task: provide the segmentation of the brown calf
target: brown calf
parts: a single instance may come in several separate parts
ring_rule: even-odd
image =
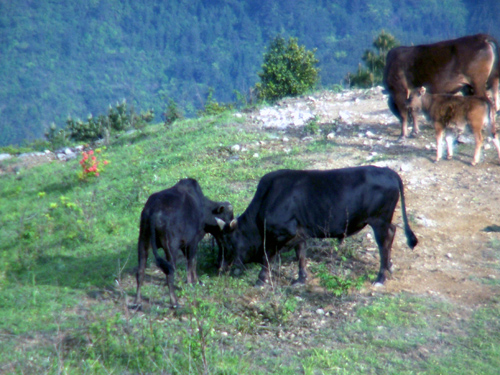
[[[495,39],[489,35],[483,34],[478,34],[431,44],[412,46],[403,46],[394,48],[387,53],[383,82],[388,94],[388,105],[392,112],[401,122],[403,138],[408,136],[407,123],[412,114],[405,105],[411,90],[424,86],[433,94],[454,94],[458,92],[463,92],[487,98],[486,90],[490,90],[496,110],[500,110],[500,103],[498,94],[500,73],[499,47]],[[413,133],[419,133],[418,121],[413,117],[414,126]]]
[[[500,160],[500,147],[498,138],[495,127],[495,113],[490,101],[486,98],[475,96],[462,96],[426,93],[426,89],[423,87],[412,91],[407,102],[408,108],[412,110],[417,109],[421,109],[428,119],[433,123],[436,133],[437,150],[436,157],[436,162],[440,160],[442,152],[441,147],[441,142],[446,129],[450,124],[454,124],[458,132],[462,132],[468,123],[475,138],[475,150],[472,165],[476,165],[479,161],[483,142],[482,129],[485,124],[489,124],[491,134]],[[452,139],[446,137],[448,155],[447,159],[451,159],[453,155],[452,146]]]

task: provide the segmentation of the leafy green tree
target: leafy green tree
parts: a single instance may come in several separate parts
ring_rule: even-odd
[[[383,72],[386,62],[387,53],[393,48],[398,46],[399,42],[390,34],[382,30],[380,34],[373,40],[373,46],[377,51],[375,52],[371,50],[365,50],[362,59],[366,66],[366,68],[361,67],[361,65],[358,66],[358,72],[355,74],[348,73],[346,79],[346,80],[351,87],[371,87],[382,82],[383,76]]]
[[[287,43],[283,37],[277,36],[271,42],[267,52],[264,56],[264,62],[262,66],[262,72],[258,73],[261,80],[255,87],[260,99],[265,100],[274,101],[287,96],[298,96],[313,88],[317,82],[319,70],[316,66],[318,62],[315,56],[316,49],[309,51],[303,46],[298,46],[298,38],[290,38]]]

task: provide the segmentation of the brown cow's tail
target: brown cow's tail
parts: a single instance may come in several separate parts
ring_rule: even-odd
[[[158,254],[158,250],[156,238],[156,234],[155,215],[153,214],[151,218],[151,223],[150,228],[151,232],[150,237],[150,244],[155,258],[156,264],[166,275],[173,275],[174,271],[174,268],[171,263],[164,259]],[[171,250],[169,249],[164,249],[166,252]],[[168,248],[168,243],[167,246]]]
[[[414,233],[411,229],[408,222],[408,217],[407,217],[405,200],[404,193],[404,186],[402,181],[399,175],[397,175],[400,193],[401,199],[401,203],[402,215],[404,224],[404,228],[408,246],[412,249],[418,244],[418,240]]]

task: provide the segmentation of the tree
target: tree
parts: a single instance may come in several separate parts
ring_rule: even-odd
[[[358,87],[370,87],[382,82],[383,78],[383,71],[385,67],[387,53],[393,48],[398,46],[399,42],[390,34],[382,30],[380,34],[374,39],[373,44],[377,51],[377,52],[370,50],[365,50],[362,59],[367,68],[363,68],[359,64],[357,73],[353,75],[350,73],[347,74],[346,80],[351,87],[355,86]]]
[[[262,72],[258,73],[261,80],[255,87],[260,100],[265,100],[274,101],[287,96],[298,96],[313,88],[317,82],[319,69],[315,67],[318,61],[315,57],[316,49],[309,51],[303,46],[299,46],[297,38],[289,38],[288,43],[282,36],[277,36],[271,42],[267,52],[264,56],[264,62],[262,66]]]

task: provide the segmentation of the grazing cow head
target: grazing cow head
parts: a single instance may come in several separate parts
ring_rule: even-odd
[[[242,268],[244,264],[255,260],[259,249],[262,245],[261,237],[256,226],[250,225],[246,222],[241,223],[241,218],[230,220],[229,223],[219,219],[217,221],[222,231],[221,240],[221,245],[222,253],[219,254],[219,259],[218,263],[219,269],[224,270],[234,265],[237,269]],[[245,230],[241,230],[240,226],[244,226]]]

